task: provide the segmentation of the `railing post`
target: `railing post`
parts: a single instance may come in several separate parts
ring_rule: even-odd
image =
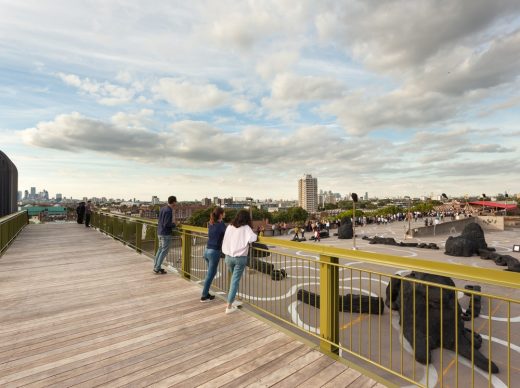
[[[6,230],[7,223],[3,223],[1,224],[0,225],[0,252],[3,251],[4,247],[7,246],[7,240],[8,242]]]
[[[181,268],[183,277],[190,280],[191,257],[192,246],[192,242],[190,234],[186,230],[182,230],[181,233],[182,248],[181,251],[181,261],[182,259]]]
[[[126,246],[128,243],[128,223],[126,219],[123,219],[122,222],[122,228],[123,242]]]
[[[135,234],[136,232],[135,238],[135,242],[136,250],[138,253],[142,253],[142,238],[143,224],[139,222],[137,222],[135,223],[136,227]]]
[[[334,344],[339,344],[339,268],[333,264],[338,264],[338,258],[324,255],[320,255],[320,335],[324,340],[320,341],[320,347],[322,351],[337,354],[339,353],[339,347]]]

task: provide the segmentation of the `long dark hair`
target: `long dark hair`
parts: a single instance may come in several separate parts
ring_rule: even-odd
[[[252,223],[250,215],[248,211],[246,210],[240,210],[236,215],[233,221],[232,220],[232,225],[237,228],[242,227],[240,226],[248,225],[252,228]]]
[[[223,208],[217,206],[217,207],[214,208],[210,214],[210,219],[209,223],[212,225],[219,221],[220,215],[221,215],[225,212]]]

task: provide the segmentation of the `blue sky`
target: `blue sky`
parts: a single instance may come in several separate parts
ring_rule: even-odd
[[[0,1],[0,147],[19,168],[19,189],[37,188],[74,197],[99,196],[148,199],[176,194],[180,200],[200,199],[207,196],[251,196],[255,198],[296,199],[298,178],[307,172],[318,178],[319,188],[341,193],[360,192],[375,196],[493,194],[501,192],[520,193],[518,174],[520,137],[520,4],[517,0],[401,1],[154,1],[152,6],[146,1]]]

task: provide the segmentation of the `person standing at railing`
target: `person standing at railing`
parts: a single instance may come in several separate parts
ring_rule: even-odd
[[[239,301],[235,301],[235,297],[237,293],[241,277],[247,264],[247,257],[249,250],[249,244],[257,240],[257,236],[251,228],[252,224],[250,213],[246,210],[240,210],[235,217],[232,223],[227,228],[224,237],[222,247],[222,251],[226,254],[225,261],[231,274],[231,281],[227,299],[228,303],[225,313],[229,314],[237,311],[237,307],[243,303]]]
[[[157,227],[157,231],[159,243],[159,247],[154,259],[154,268],[153,270],[155,274],[165,274],[167,273],[161,266],[164,259],[168,253],[171,245],[173,228],[175,228],[174,215],[174,211],[177,201],[175,196],[170,196],[168,199],[168,204],[160,209]]]
[[[77,223],[79,224],[83,224],[83,221],[85,213],[85,201],[84,203],[83,201],[79,203],[76,209],[77,219]]]
[[[93,206],[90,200],[88,200],[86,205],[85,208],[85,226],[88,228],[90,225],[91,216],[93,208]]]
[[[210,215],[210,219],[208,227],[208,240],[206,249],[204,253],[204,258],[208,266],[208,270],[205,281],[200,302],[208,302],[213,300],[215,296],[209,293],[210,288],[217,271],[222,249],[222,244],[224,236],[226,230],[226,226],[223,220],[225,216],[225,212],[223,208],[217,207],[213,209]]]

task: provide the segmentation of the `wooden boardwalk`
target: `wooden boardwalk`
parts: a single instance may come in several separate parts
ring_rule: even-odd
[[[244,312],[224,315],[225,303],[217,299],[210,303],[199,303],[201,288],[175,275],[154,275],[149,259],[96,231],[77,224],[28,225],[0,260],[0,387],[132,386],[233,387],[252,386],[305,387],[383,387],[374,381],[283,333],[272,326]]]

